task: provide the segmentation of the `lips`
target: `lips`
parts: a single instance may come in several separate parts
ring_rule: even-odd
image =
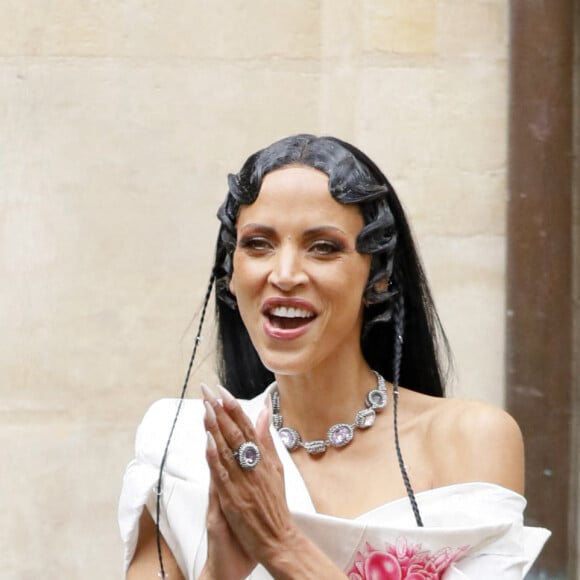
[[[317,316],[317,312],[313,305],[306,301],[300,299],[278,298],[272,298],[265,301],[261,311],[265,318],[264,327],[267,334],[274,338],[289,339],[298,337],[305,333],[310,325]]]

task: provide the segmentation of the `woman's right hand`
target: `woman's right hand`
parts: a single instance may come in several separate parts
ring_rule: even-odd
[[[236,554],[236,562],[253,566],[257,562],[264,566],[274,578],[282,580],[304,580],[313,578],[346,579],[344,572],[306,536],[299,529],[292,518],[286,501],[283,468],[274,446],[270,433],[270,409],[264,408],[258,417],[255,428],[237,400],[223,390],[223,407],[207,387],[202,387],[206,406],[205,427],[208,433],[206,456],[211,475],[212,495],[213,500],[212,517],[219,514],[218,527],[220,534],[216,538],[229,538],[228,544],[216,546],[221,556],[219,564],[227,564],[222,560],[227,550]],[[255,442],[259,447],[262,461],[256,470],[243,470],[231,451],[247,441]],[[241,577],[220,573],[219,580]],[[243,571],[249,573],[252,569],[246,567]]]
[[[207,516],[208,558],[199,580],[220,580],[225,579],[234,580],[246,578],[256,566],[256,562],[246,554],[233,533],[221,509],[216,488],[212,480],[210,484],[209,501]]]

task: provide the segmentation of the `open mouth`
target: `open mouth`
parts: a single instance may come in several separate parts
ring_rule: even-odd
[[[297,329],[311,322],[316,316],[314,312],[301,308],[280,306],[276,306],[268,311],[266,314],[273,328],[285,330]]]

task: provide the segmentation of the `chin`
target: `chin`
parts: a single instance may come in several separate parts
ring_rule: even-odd
[[[260,352],[260,358],[262,362],[267,369],[277,375],[298,375],[306,373],[315,366],[313,360],[297,353],[269,353],[263,356]]]

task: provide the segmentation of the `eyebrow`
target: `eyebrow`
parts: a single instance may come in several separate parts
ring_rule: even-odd
[[[308,236],[314,236],[326,233],[330,231],[342,234],[343,235],[348,235],[345,231],[335,226],[329,225],[324,225],[311,228],[307,229],[304,233]],[[243,226],[240,230],[241,231],[254,228],[265,232],[271,234],[275,234],[276,232],[275,228],[261,224],[257,223],[250,223]]]

